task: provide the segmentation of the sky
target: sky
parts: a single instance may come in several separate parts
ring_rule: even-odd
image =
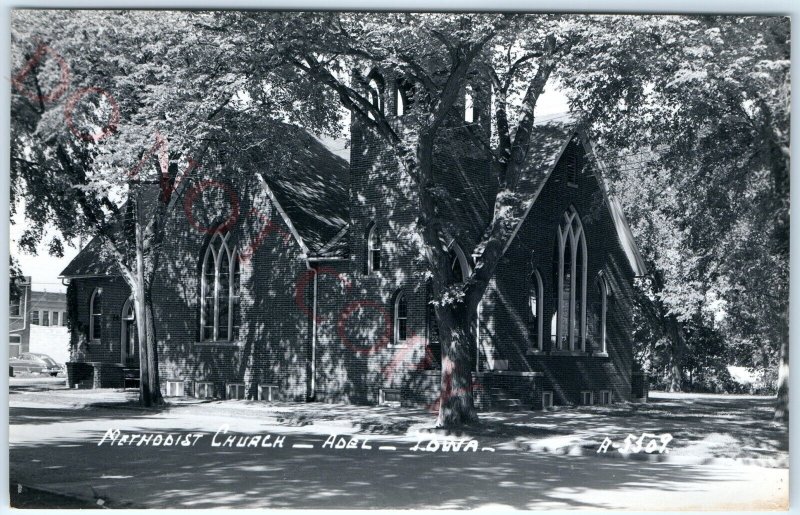
[[[17,212],[10,227],[10,253],[19,260],[20,266],[24,275],[31,276],[33,291],[66,292],[66,288],[58,277],[61,272],[78,252],[77,241],[75,247],[65,246],[65,256],[61,258],[50,256],[45,244],[40,244],[36,256],[22,253],[17,246],[17,242],[25,227],[25,221],[22,206],[18,206]],[[52,226],[48,230],[53,231]],[[49,241],[47,237],[43,241]]]
[[[78,242],[73,242],[73,246],[66,245],[64,258],[49,256],[45,243],[50,239],[45,237],[36,256],[20,253],[16,243],[25,227],[25,220],[23,214],[23,210],[20,206],[10,228],[11,248],[11,254],[18,259],[24,275],[31,276],[33,291],[42,291],[67,292],[59,277],[60,273],[78,253]],[[535,116],[545,116],[568,111],[567,100],[563,93],[555,89],[545,89],[544,93],[537,104]],[[333,140],[329,138],[321,138],[322,142],[334,153],[346,159],[349,157],[342,141]]]

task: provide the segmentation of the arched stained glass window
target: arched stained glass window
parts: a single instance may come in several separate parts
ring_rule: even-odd
[[[408,306],[405,292],[401,290],[401,291],[397,293],[394,306],[394,344],[405,344],[408,336]]]
[[[384,107],[383,96],[382,98],[384,82],[382,78],[378,72],[374,71],[367,77],[367,99],[378,112],[383,112]],[[370,119],[374,119],[374,115],[370,112],[368,115]]]
[[[468,85],[465,87],[464,104],[464,121],[468,123],[474,123],[475,119],[474,98],[474,94],[472,86]]]
[[[370,227],[367,234],[367,272],[380,271],[381,267],[381,237],[379,228],[373,223]]]
[[[450,246],[449,255],[451,266],[452,278],[454,283],[463,283],[467,278],[471,272],[470,267],[465,255],[458,244],[454,240]]]
[[[600,275],[596,282],[600,299],[600,307],[599,305],[597,336],[598,342],[596,348],[597,352],[604,354],[607,353],[607,339],[606,322],[608,305],[609,287],[605,276]]]
[[[576,210],[571,207],[564,215],[557,236],[558,273],[557,296],[557,310],[558,320],[556,328],[556,350],[576,350],[585,351],[585,330],[586,274],[587,262],[585,237],[582,224]]]
[[[201,277],[201,307],[200,311],[201,341],[233,341],[238,338],[240,281],[239,261],[236,249],[230,247],[229,234],[218,232],[211,239],[204,255]]]
[[[528,279],[528,301],[529,339],[530,337],[529,345],[532,350],[543,350],[543,305],[542,301],[543,297],[543,285],[541,277],[538,271],[534,270],[530,275]]]
[[[404,115],[406,108],[406,100],[402,90],[399,87],[396,91],[396,113],[398,117]]]
[[[102,288],[95,288],[90,301],[90,319],[89,336],[90,340],[94,340],[97,341],[102,339],[102,324],[103,320],[102,305]]]

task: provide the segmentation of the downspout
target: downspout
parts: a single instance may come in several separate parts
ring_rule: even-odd
[[[478,375],[480,372],[480,353],[481,349],[480,328],[480,320],[482,312],[482,302],[479,303],[476,309],[476,356],[475,371]]]
[[[313,288],[311,342],[311,351],[309,367],[307,367],[307,371],[309,378],[307,385],[307,401],[313,401],[315,397],[316,359],[317,333],[317,294],[318,272],[315,266],[311,266],[307,258],[305,262],[308,271],[313,272]]]

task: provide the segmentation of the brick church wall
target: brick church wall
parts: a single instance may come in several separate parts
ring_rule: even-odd
[[[482,323],[489,331],[484,337],[484,354],[481,366],[488,368],[493,360],[508,361],[509,370],[535,371],[543,374],[543,390],[553,390],[555,404],[579,404],[581,391],[593,391],[596,402],[599,390],[611,390],[614,401],[629,400],[632,363],[631,330],[629,317],[630,309],[625,300],[630,298],[633,273],[618,240],[615,228],[595,175],[587,168],[578,175],[575,185],[568,184],[566,162],[562,159],[557,165],[497,269],[492,290],[487,293],[488,302],[483,308]],[[606,327],[608,357],[602,357],[596,354],[571,355],[551,349],[551,319],[557,308],[557,232],[569,207],[573,205],[582,220],[587,246],[587,350],[599,349],[596,332],[591,330],[599,315],[600,295],[595,281],[602,270],[613,292],[608,304]],[[530,276],[534,269],[538,270],[543,283],[543,351],[528,352],[535,335],[528,307],[528,292]],[[566,152],[584,153],[577,140],[573,140]],[[578,166],[585,162],[581,157]]]
[[[212,382],[217,396],[225,397],[227,383],[244,383],[247,398],[256,398],[259,384],[278,386],[277,398],[289,400],[304,400],[307,392],[306,379],[307,349],[310,336],[308,318],[295,304],[295,289],[306,270],[300,256],[302,251],[256,177],[226,173],[219,163],[224,162],[224,155],[205,165],[195,180],[212,180],[227,185],[238,197],[238,216],[234,217],[230,196],[217,187],[216,195],[198,197],[190,209],[178,209],[169,221],[166,255],[175,257],[166,263],[154,286],[160,358],[160,376],[162,381],[184,381],[186,391],[193,391],[196,382]],[[255,248],[251,258],[241,261],[241,324],[239,338],[232,342],[207,342],[200,339],[200,284],[201,262],[213,233],[208,229],[229,223],[232,243],[241,249]],[[267,221],[273,225],[267,229]]]
[[[215,149],[190,179],[189,189],[198,188],[202,180],[224,185],[206,188],[186,209],[180,204],[167,222],[164,256],[152,290],[162,392],[167,381],[183,381],[186,393],[197,392],[197,383],[210,382],[217,397],[225,397],[227,383],[244,383],[247,397],[255,399],[259,385],[277,385],[279,399],[361,403],[375,403],[395,390],[405,404],[435,406],[441,379],[436,360],[426,356],[429,311],[424,267],[412,235],[417,215],[415,183],[401,170],[382,142],[355,119],[352,128],[349,198],[348,258],[306,263],[303,251],[258,180],[250,174],[239,174],[225,168],[225,155]],[[577,188],[566,184],[564,165],[559,164],[500,264],[487,294],[481,318],[482,358],[474,380],[480,385],[479,406],[495,406],[488,389],[504,389],[531,406],[541,405],[541,391],[552,390],[559,404],[577,403],[582,390],[612,389],[615,400],[629,399],[632,361],[627,300],[632,276],[593,174],[579,174]],[[588,254],[587,304],[592,308],[598,301],[593,279],[603,269],[614,293],[607,312],[608,357],[549,354],[549,321],[554,309],[553,263],[556,229],[570,204],[579,212],[586,231]],[[241,267],[241,336],[234,342],[200,342],[199,305],[201,262],[212,234],[206,229],[231,220],[231,191],[238,199],[238,216],[230,223],[231,241],[242,249],[254,242],[268,219],[273,226]],[[436,142],[437,179],[455,188],[453,212],[456,239],[471,263],[470,253],[491,213],[495,185],[488,162],[468,135],[458,112],[448,126],[450,138]],[[122,309],[130,292],[121,278],[73,279],[79,318],[88,329],[89,301],[94,287],[103,286],[103,342],[88,344],[85,361],[119,362]],[[527,303],[525,278],[536,266],[544,282],[544,352],[527,354],[529,334],[525,327]],[[402,289],[408,302],[408,342],[397,346],[393,334],[394,302]],[[367,271],[367,235],[372,223],[380,230],[382,245],[381,271]],[[516,374],[490,373],[489,365],[505,361]],[[486,124],[485,104],[476,99],[477,123]],[[312,317],[314,276],[317,282],[316,318]],[[385,108],[394,109],[391,95]],[[316,343],[311,334],[316,320]]]
[[[80,331],[80,340],[85,341],[84,352],[82,361],[88,362],[121,363],[121,315],[123,307],[130,294],[130,289],[121,277],[108,277],[106,278],[92,278],[76,279],[71,281],[69,287],[76,289],[76,305],[78,316],[78,324],[73,324],[72,331]],[[102,322],[101,338],[93,341],[89,340],[90,301],[96,288],[102,288],[101,305],[103,315]]]

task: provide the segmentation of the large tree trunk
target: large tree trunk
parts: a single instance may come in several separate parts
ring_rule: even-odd
[[[132,286],[140,355],[140,403],[146,407],[162,404],[163,400],[161,396],[158,374],[158,365],[154,329],[152,301],[148,285],[145,280],[144,234],[141,220],[138,215],[135,227],[135,247],[136,257],[135,280]]]
[[[670,362],[668,380],[668,391],[673,392],[680,392],[682,389],[685,355],[685,343],[682,329],[678,320],[674,316],[670,315],[666,320],[668,327],[668,333],[670,337]]]
[[[669,341],[668,349],[669,357],[669,362],[667,366],[667,389],[671,392],[680,392],[682,387],[686,345],[681,322],[669,310],[659,295],[664,289],[665,284],[663,272],[657,267],[656,262],[652,260],[647,263],[652,273],[652,286],[655,297],[653,301],[655,307],[654,316],[662,328],[666,337]]]
[[[462,303],[441,306],[436,309],[439,326],[442,355],[441,391],[439,398],[439,411],[436,426],[441,428],[459,426],[478,422],[478,417],[473,398],[471,345],[474,341],[472,327],[475,318],[468,306]]]
[[[157,344],[152,297],[152,293],[150,287],[146,287],[144,294],[145,301],[144,305],[146,317],[146,341],[148,365],[147,372],[150,387],[149,396],[149,404],[157,406],[163,404],[163,399],[160,387]]]
[[[147,343],[147,335],[146,312],[143,300],[143,289],[137,284],[135,284],[134,302],[137,330],[137,343],[139,347],[140,383],[140,404],[145,407],[151,406],[151,396],[150,377],[148,372],[149,362],[148,356],[149,350]]]
[[[472,386],[470,344],[474,317],[474,309],[470,310],[470,294],[460,301],[449,300],[435,308],[442,352],[441,388],[438,400],[438,414],[436,426],[442,428],[476,423],[478,418],[473,399]],[[415,154],[415,164],[410,167],[419,173],[419,197],[424,254],[433,274],[433,285],[437,300],[441,299],[442,293],[449,288],[459,288],[453,281],[451,266],[445,243],[447,239],[431,191],[433,185],[433,162],[434,134],[427,133],[420,136]]]

